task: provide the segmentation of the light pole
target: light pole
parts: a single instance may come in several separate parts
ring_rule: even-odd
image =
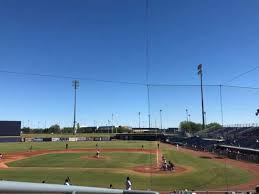
[[[204,112],[204,116],[205,124],[205,129],[206,127],[206,122],[207,118],[206,117],[206,112]]]
[[[141,128],[140,124],[141,126],[140,122],[141,124],[140,117],[141,112],[138,112],[139,122],[139,128]]]
[[[184,110],[186,111],[186,120],[188,123],[188,115],[189,117],[188,109]]]
[[[79,85],[79,81],[77,80],[73,80],[72,83],[74,90],[74,114],[73,129],[73,133],[75,136],[76,132],[76,90],[78,89]]]
[[[109,129],[110,127],[110,120],[108,120],[108,133],[110,133]]]
[[[198,75],[200,75],[200,81],[201,93],[201,97],[202,111],[202,127],[203,131],[205,129],[205,125],[204,112],[204,107],[203,92],[203,79],[201,78],[203,78],[202,74],[203,76],[202,71],[202,64],[199,64],[198,67]]]
[[[113,132],[113,112],[112,115],[112,122],[111,120],[112,124],[111,122],[112,128],[112,134]]]
[[[150,96],[149,89],[149,85],[147,85],[147,93],[148,107],[148,122],[149,130],[151,127],[151,120],[150,107]]]
[[[191,122],[191,116],[192,115],[188,114],[189,122]]]
[[[160,129],[163,130],[162,125],[162,110],[160,108]]]

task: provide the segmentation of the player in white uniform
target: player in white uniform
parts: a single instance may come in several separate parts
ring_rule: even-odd
[[[131,190],[132,183],[131,182],[129,177],[127,177],[126,180],[125,184],[126,190]]]

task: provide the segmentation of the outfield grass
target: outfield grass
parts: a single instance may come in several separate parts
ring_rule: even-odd
[[[1,153],[20,152],[24,151],[28,151],[32,145],[33,150],[64,150],[65,148],[66,143],[68,143],[69,147],[69,149],[86,148],[96,148],[96,144],[98,144],[99,148],[134,148],[139,149],[143,144],[145,149],[146,148],[150,148],[152,149],[156,148],[156,144],[144,141],[99,141],[101,142],[95,141],[88,141],[83,142],[28,142],[8,143],[0,143],[0,149]]]
[[[8,166],[13,167],[58,167],[81,168],[130,168],[139,165],[150,165],[150,160],[154,160],[156,156],[153,153],[150,158],[150,155],[146,153],[117,153],[119,152],[109,153],[110,152],[101,153],[101,156],[105,158],[100,160],[92,159],[87,159],[87,157],[93,157],[95,153],[91,153],[68,153],[50,154],[42,155],[21,160],[9,163],[8,162]]]
[[[75,134],[75,135],[71,133],[72,134],[67,133],[63,134],[48,134],[42,133],[40,134],[22,134],[21,136],[24,138],[42,138],[59,137],[110,137],[116,135],[116,133],[79,133]]]
[[[44,180],[50,183],[63,183],[65,177],[70,176],[73,184],[78,185],[93,186],[108,187],[110,183],[116,188],[124,188],[124,183],[125,177],[130,176],[132,180],[134,189],[150,189],[160,191],[168,191],[176,189],[199,189],[203,190],[207,189],[226,188],[227,182],[229,186],[244,183],[254,178],[250,173],[244,170],[227,165],[208,159],[201,158],[188,154],[190,153],[177,152],[167,145],[161,144],[160,149],[167,159],[173,161],[176,165],[180,165],[192,171],[180,174],[159,175],[151,174],[142,174],[136,173],[126,169],[140,164],[138,163],[150,164],[149,154],[136,155],[135,153],[106,153],[117,162],[115,163],[106,161],[102,165],[101,162],[97,165],[96,161],[89,161],[80,163],[78,158],[83,153],[75,153],[66,155],[60,154],[55,155],[50,154],[43,156],[39,156],[12,163],[11,166],[31,166],[29,167],[13,167],[0,170],[0,175],[1,179],[10,180],[40,182]],[[156,148],[156,142],[128,142],[117,141],[113,142],[97,142],[100,146],[108,148],[140,148],[142,144],[146,148]],[[64,143],[53,142],[55,143],[36,143],[32,145],[38,149],[64,149]],[[96,142],[71,142],[71,148],[91,148],[95,147]],[[10,148],[16,144],[9,144],[9,147],[0,145],[0,149],[6,148],[9,152],[16,149]],[[48,169],[54,166],[64,166],[61,168]],[[29,145],[17,144],[24,148]]]

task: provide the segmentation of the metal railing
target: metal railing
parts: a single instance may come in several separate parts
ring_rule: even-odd
[[[150,191],[130,190],[115,189],[101,188],[93,187],[75,186],[61,185],[57,184],[35,183],[24,182],[6,181],[0,181],[0,193],[27,193],[34,194],[45,193],[74,194],[78,193],[83,194],[159,194],[158,192]]]

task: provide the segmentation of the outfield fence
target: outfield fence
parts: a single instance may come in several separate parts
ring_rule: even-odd
[[[0,193],[3,194],[5,193],[12,194],[28,193],[33,194],[49,194],[53,193],[58,194],[74,194],[78,193],[83,194],[159,194],[158,192],[150,191],[131,190],[131,191],[119,189],[115,189],[101,188],[93,187],[75,186],[61,185],[57,184],[35,183],[24,182],[4,181],[0,181]]]

